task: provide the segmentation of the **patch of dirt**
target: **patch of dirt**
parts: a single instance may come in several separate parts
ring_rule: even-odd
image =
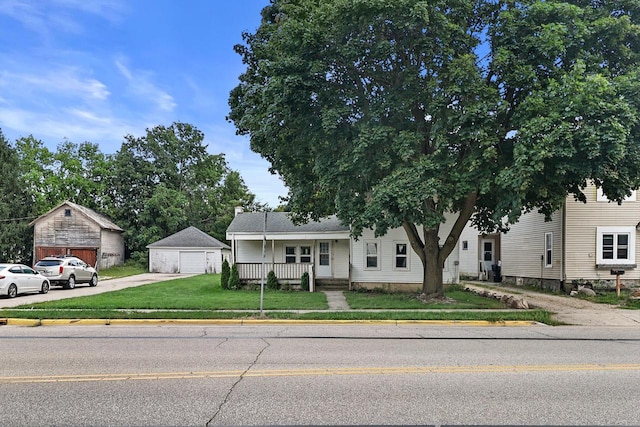
[[[448,304],[452,304],[456,303],[456,300],[451,298],[429,295],[423,293],[415,297],[424,304],[433,303]]]

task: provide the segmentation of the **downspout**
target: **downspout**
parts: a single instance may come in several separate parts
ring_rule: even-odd
[[[562,207],[562,213],[561,220],[562,218],[561,227],[561,248],[560,271],[560,289],[566,293],[568,291],[565,289],[566,275],[565,266],[566,246],[565,242],[566,230],[566,200]]]

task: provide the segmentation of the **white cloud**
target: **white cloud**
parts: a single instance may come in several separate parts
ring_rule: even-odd
[[[21,0],[3,0],[0,4],[0,14],[8,16],[18,21],[27,29],[38,34],[45,39],[53,38],[56,33],[62,32],[74,34],[82,34],[86,29],[82,22],[81,14],[90,14],[111,22],[117,22],[123,17],[125,10],[125,3],[120,0],[57,0],[43,1]]]
[[[172,112],[177,105],[172,96],[158,87],[151,81],[152,77],[152,73],[144,71],[133,71],[124,64],[124,59],[116,59],[115,65],[123,76],[127,79],[130,92],[140,98],[141,101],[154,104],[160,110],[166,112]]]
[[[19,71],[3,71],[0,75],[0,85],[5,93],[36,96],[41,93],[56,94],[62,97],[69,98],[76,97],[85,100],[105,100],[109,97],[110,93],[105,84],[93,78],[82,75],[83,71],[77,68],[64,67],[45,70],[38,70],[34,73]],[[33,69],[25,64],[21,70]]]

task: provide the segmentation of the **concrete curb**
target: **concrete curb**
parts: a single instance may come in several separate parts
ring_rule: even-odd
[[[37,319],[1,318],[0,325],[17,326],[72,326],[76,325],[89,326],[120,325],[359,325],[426,325],[449,326],[477,326],[510,327],[544,325],[534,321],[503,321],[499,322],[452,320],[310,320],[266,319]]]

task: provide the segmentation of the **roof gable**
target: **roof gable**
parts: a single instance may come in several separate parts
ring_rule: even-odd
[[[349,232],[350,230],[348,226],[343,225],[341,221],[335,216],[324,218],[319,221],[311,221],[305,224],[294,225],[287,212],[266,212],[267,217],[266,232],[271,233],[285,233],[336,232]],[[249,212],[236,215],[226,231],[229,233],[263,233],[265,226],[265,212]]]
[[[215,248],[230,249],[230,247],[204,232],[195,227],[191,226],[165,238],[148,245],[147,248],[169,247],[176,248]]]
[[[122,231],[124,230],[114,223],[107,217],[89,208],[68,201],[64,201],[44,214],[35,219],[28,225],[32,225],[49,216],[64,206],[68,206],[70,209],[74,210],[99,225],[103,229],[118,231]]]

